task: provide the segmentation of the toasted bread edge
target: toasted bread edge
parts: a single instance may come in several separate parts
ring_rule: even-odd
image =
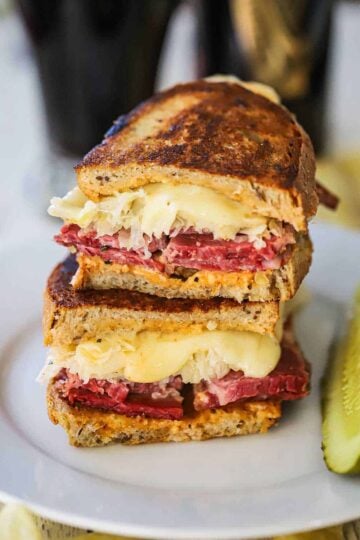
[[[194,413],[179,420],[155,419],[140,417],[128,417],[124,415],[82,407],[71,406],[59,396],[55,389],[54,384],[50,383],[48,387],[47,396],[48,415],[51,421],[62,426],[67,434],[71,445],[81,447],[89,447],[102,446],[114,442],[118,442],[128,445],[134,445],[148,443],[197,441],[220,437],[228,437],[258,433],[264,433],[277,422],[281,415],[281,405],[279,401],[250,401],[239,404]]]

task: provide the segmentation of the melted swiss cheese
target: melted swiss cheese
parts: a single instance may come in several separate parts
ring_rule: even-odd
[[[226,375],[230,370],[241,371],[248,377],[264,377],[274,369],[279,361],[281,350],[279,342],[276,338],[246,331],[222,331],[212,330],[197,334],[173,333],[163,334],[159,332],[147,331],[127,335],[115,333],[109,334],[100,339],[84,341],[76,346],[60,347],[53,347],[50,352],[48,372],[53,374],[63,368],[67,368],[72,372],[77,373],[85,382],[91,378],[106,379],[126,378],[130,381],[148,383],[159,381],[178,374],[183,377],[184,382],[194,383]]]
[[[117,233],[120,229],[130,230],[130,237],[123,240],[123,247],[137,247],[143,240],[143,235],[159,237],[173,230],[192,227],[199,231],[206,230],[213,233],[215,238],[232,239],[240,232],[252,235],[262,234],[267,226],[267,218],[255,214],[244,205],[208,188],[183,184],[179,185],[155,183],[147,185],[139,189],[116,194],[96,202],[90,200],[76,187],[63,198],[53,197],[48,211],[50,215],[61,218],[65,221],[76,224],[82,228],[93,228],[100,235]]]

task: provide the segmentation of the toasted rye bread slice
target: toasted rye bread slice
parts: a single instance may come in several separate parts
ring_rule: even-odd
[[[281,405],[279,401],[250,401],[239,404],[229,405],[221,408],[192,413],[179,420],[155,419],[140,417],[129,417],[111,412],[96,410],[84,407],[71,406],[59,396],[52,382],[48,385],[47,398],[48,415],[53,424],[60,424],[67,432],[70,444],[79,447],[88,447],[101,446],[114,442],[132,445],[147,443],[196,441],[219,437],[227,437],[257,433],[265,433],[281,416]]]
[[[245,204],[258,213],[291,223],[297,230],[307,230],[307,219],[316,213],[318,201],[315,185],[315,163],[314,152],[308,136],[287,109],[233,82],[213,82],[202,80],[178,85],[154,96],[127,115],[119,117],[101,144],[88,153],[76,169],[78,183],[82,191],[91,199],[95,200],[154,182],[193,184],[211,188]]]
[[[86,289],[77,291],[71,286],[70,282],[77,268],[75,257],[70,257],[55,268],[49,278],[45,294],[45,300],[43,322],[44,340],[46,345],[63,345],[76,343],[83,339],[89,339],[101,336],[102,333],[120,329],[137,331],[148,330],[167,332],[177,331],[196,332],[208,329],[253,331],[263,334],[273,334],[279,315],[279,302],[245,302],[240,304],[234,300],[219,298],[204,300],[182,299],[168,299],[120,289],[96,290]]]
[[[285,301],[293,297],[307,273],[311,264],[312,246],[308,235],[299,235],[298,242],[293,248],[292,255],[286,264],[280,268],[275,270],[230,272],[201,270],[196,272],[187,278],[172,276],[138,265],[123,265],[115,263],[107,264],[101,257],[78,254],[77,259],[79,267],[72,281],[73,287],[78,288],[107,289],[112,288],[121,288],[169,298],[184,298],[203,299],[217,297],[232,298],[239,302],[248,301],[254,302]]]

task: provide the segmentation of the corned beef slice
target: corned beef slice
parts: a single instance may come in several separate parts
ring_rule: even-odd
[[[288,246],[295,241],[291,228],[285,226],[282,236],[271,235],[265,241],[266,245],[258,250],[249,240],[247,236],[240,234],[233,240],[217,240],[209,233],[197,233],[191,230],[178,234],[174,237],[167,237],[147,239],[147,257],[144,249],[130,250],[119,247],[119,234],[99,236],[93,231],[87,232],[83,231],[76,225],[71,224],[63,226],[59,235],[54,237],[58,243],[69,247],[73,246],[77,251],[92,256],[98,255],[105,260],[125,264],[138,264],[164,272],[177,266],[193,269],[232,271],[247,270],[277,269],[286,262],[289,255]],[[157,252],[156,258],[152,255]]]
[[[167,383],[132,383],[128,381],[111,382],[104,380],[91,379],[85,384],[78,376],[66,370],[62,370],[57,378],[56,385],[60,395],[68,401],[70,405],[83,405],[89,407],[106,410],[130,416],[141,415],[154,418],[174,419],[183,417],[182,398],[180,392],[183,384],[180,377],[171,377]]]
[[[56,242],[67,247],[73,246],[76,250],[89,256],[99,256],[103,259],[121,264],[140,265],[162,271],[164,270],[164,265],[153,259],[145,256],[144,250],[129,250],[120,247],[118,235],[105,235],[97,237],[96,231],[84,232],[76,225],[70,224],[62,227],[59,235],[54,236]],[[149,241],[147,247],[149,252],[154,252],[164,246],[164,242],[154,239]]]
[[[250,399],[261,399],[277,398],[281,400],[290,400],[299,399],[306,396],[309,392],[310,368],[299,349],[293,342],[283,340],[281,357],[277,366],[268,376],[261,378],[255,378],[245,377],[242,372],[231,371],[223,378],[210,381],[204,381],[194,386],[194,409],[199,410],[222,406],[239,400]]]
[[[249,242],[245,235],[238,235],[235,240],[224,240],[214,239],[212,234],[202,234],[192,233],[190,234],[180,234],[171,239],[163,254],[167,263],[190,268],[209,270],[235,271],[240,269],[249,270],[255,270],[269,268],[279,268],[283,262],[282,257],[278,254],[282,254],[288,243],[288,236],[282,237],[277,237],[273,235],[266,241],[266,246],[257,250],[253,243]]]

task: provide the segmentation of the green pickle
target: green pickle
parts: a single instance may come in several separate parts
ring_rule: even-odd
[[[326,464],[331,471],[341,474],[351,474],[360,473],[360,286],[355,296],[353,316],[346,334],[337,346],[333,360],[325,379],[323,399],[323,451]]]

